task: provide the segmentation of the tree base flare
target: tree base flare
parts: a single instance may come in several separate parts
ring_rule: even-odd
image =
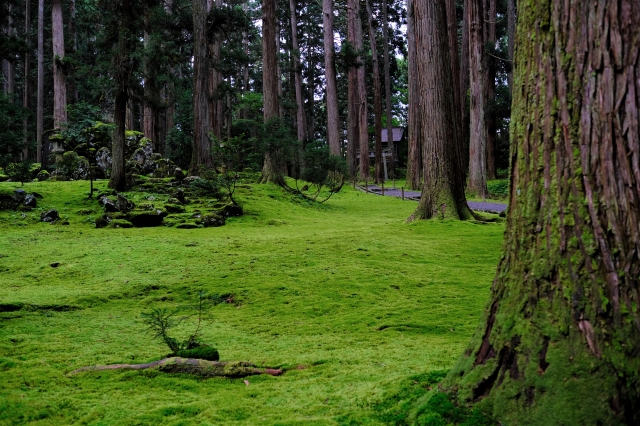
[[[252,363],[239,361],[225,362],[208,361],[199,359],[191,359],[176,357],[172,357],[145,364],[116,364],[100,366],[92,366],[80,368],[69,373],[69,375],[74,375],[82,372],[93,371],[118,370],[136,370],[155,369],[161,372],[184,374],[190,374],[202,377],[214,377],[241,378],[253,375],[267,374],[274,376],[279,376],[284,372],[280,369],[262,368],[258,368]]]

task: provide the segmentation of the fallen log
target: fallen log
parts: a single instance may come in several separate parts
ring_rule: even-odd
[[[93,371],[118,370],[133,370],[156,369],[161,372],[170,373],[192,374],[202,377],[214,377],[241,378],[253,375],[268,374],[274,376],[280,376],[283,372],[281,369],[259,368],[252,363],[239,361],[225,362],[210,361],[199,359],[189,359],[177,357],[172,357],[145,364],[116,364],[100,366],[92,366],[80,368],[69,373],[69,375],[74,375],[82,372]]]

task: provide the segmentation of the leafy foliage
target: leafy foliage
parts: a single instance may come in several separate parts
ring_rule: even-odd
[[[22,186],[24,186],[24,183],[31,180],[32,170],[32,163],[27,160],[22,161],[9,163],[5,168],[5,173],[11,180],[21,182]]]

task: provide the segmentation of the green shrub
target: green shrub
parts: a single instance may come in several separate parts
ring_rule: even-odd
[[[179,351],[174,355],[179,357],[186,358],[202,359],[212,361],[220,361],[219,353],[217,349],[213,347],[205,345],[191,349],[187,349]]]
[[[487,183],[487,189],[488,193],[491,197],[500,198],[506,197],[508,195],[509,187],[509,180],[494,180]]]

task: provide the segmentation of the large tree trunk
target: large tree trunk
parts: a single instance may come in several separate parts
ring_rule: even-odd
[[[302,89],[302,78],[300,60],[300,50],[298,40],[297,20],[296,1],[294,0],[289,0],[290,10],[290,15],[292,34],[291,33],[293,51],[292,52],[293,57],[294,79],[296,103],[296,114],[297,136],[298,141],[303,141],[307,139],[306,118]]]
[[[514,53],[516,32],[516,0],[507,0],[507,28],[508,46],[509,60],[513,61],[514,57]],[[508,84],[510,91],[512,91],[513,85],[513,73],[512,71],[508,73]]]
[[[486,157],[487,179],[492,180],[496,178],[495,150],[496,128],[496,122],[493,114],[488,113],[485,115],[487,132],[486,145]],[[487,16],[485,20],[486,40],[486,45],[495,46],[496,42],[496,0],[486,0],[486,8],[485,12]],[[487,60],[486,72],[487,84],[486,88],[487,92],[487,102],[493,102],[495,95],[495,86],[496,71],[495,66],[490,66]]]
[[[395,166],[396,155],[393,137],[393,125],[392,121],[393,115],[392,107],[391,90],[390,65],[389,40],[388,9],[387,0],[383,0],[382,6],[383,10],[383,21],[382,25],[383,29],[383,59],[384,67],[385,89],[385,96],[386,124],[388,147],[391,153],[389,164],[389,175],[396,177]]]
[[[69,17],[67,29],[68,29],[68,34],[72,41],[72,55],[75,55],[77,51],[77,42],[76,19],[76,0],[69,0]],[[72,77],[67,80],[68,93],[70,94],[71,99],[71,103],[78,103],[78,90],[76,80],[76,76],[72,72]]]
[[[207,45],[207,0],[193,0],[193,54],[194,58],[193,73],[194,88],[193,103],[194,129],[193,127],[194,139],[191,166],[191,175],[197,175],[201,167],[212,167],[211,144],[209,137],[210,126],[209,105],[209,74]]]
[[[52,0],[52,29],[53,51],[53,66],[54,88],[54,108],[53,112],[54,124],[55,129],[60,130],[67,121],[66,104],[67,106],[66,85],[66,77],[63,64],[65,53],[63,19],[62,0]],[[63,148],[54,143],[52,151],[56,151]]]
[[[109,188],[115,189],[118,191],[124,191],[126,187],[125,156],[124,155],[126,122],[126,108],[128,97],[128,89],[120,89],[116,94],[115,101],[114,118],[115,132],[112,144],[112,166],[109,184]]]
[[[336,76],[334,39],[334,27],[333,0],[323,0],[323,20],[324,42],[325,69],[326,91],[327,117],[327,138],[331,153],[335,155],[341,155],[340,136],[340,128],[338,102]]]
[[[156,105],[158,96],[156,78],[157,70],[153,69],[150,63],[153,47],[150,44],[150,32],[149,15],[150,11],[148,11],[145,24],[147,28],[144,35],[144,46],[146,53],[146,59],[144,65],[144,88],[143,111],[143,133],[145,137],[151,140],[155,151],[158,149],[158,144],[156,128],[157,109]]]
[[[279,89],[280,85],[278,68],[278,64],[276,12],[277,4],[275,0],[262,0],[262,27],[263,31],[262,38],[263,62],[263,106],[264,120],[265,124],[278,119],[280,114]],[[277,157],[271,153],[265,153],[261,182],[264,183],[272,182],[281,185],[284,183]]]
[[[461,36],[460,73],[460,100],[462,119],[462,165],[462,169],[465,175],[465,182],[468,175],[469,169],[469,153],[470,131],[470,114],[468,98],[470,86],[469,39],[469,12],[471,0],[463,0],[463,16]]]
[[[209,102],[210,128],[213,135],[217,140],[222,140],[223,123],[224,119],[223,115],[224,111],[224,100],[222,95],[219,91],[219,87],[223,80],[223,76],[219,70],[221,58],[221,46],[222,48],[221,34],[217,33],[209,46],[211,62],[209,77]],[[222,5],[222,0],[207,0],[207,12],[214,7],[219,9]]]
[[[375,149],[375,179],[376,183],[380,184],[384,182],[382,158],[382,105],[381,86],[378,56],[376,42],[376,37],[373,26],[373,14],[369,0],[366,0],[366,5],[368,17],[368,27],[373,66],[374,94],[374,115]],[[388,140],[392,141],[392,137]]]
[[[315,65],[313,61],[313,43],[308,43],[307,55],[308,59],[307,88],[308,97],[307,102],[307,113],[306,117],[307,123],[306,127],[307,135],[307,140],[311,141],[315,140],[315,108],[314,104],[315,88]]]
[[[418,101],[412,101],[412,99],[418,99],[420,95],[418,88],[418,76],[416,72],[416,66],[417,56],[415,40],[415,0],[408,0],[407,7],[407,21],[408,57],[408,90],[409,94],[408,123],[408,154],[406,184],[408,189],[413,190],[421,189],[420,180],[422,168],[421,153],[421,121]]]
[[[464,139],[462,107],[463,107],[461,93],[459,57],[458,56],[458,25],[455,0],[447,0],[446,5],[448,39],[450,52],[451,70],[453,89],[453,101],[455,116],[455,123],[458,128],[458,142],[455,147],[457,151],[457,156],[459,163],[458,168],[461,172],[460,181],[466,182],[466,173],[463,168],[462,158],[463,158]]]
[[[447,26],[446,3],[432,0],[414,3],[414,34],[417,51],[426,53],[418,58],[416,66],[420,97],[414,98],[409,102],[418,102],[422,125],[421,130],[423,159],[425,175],[421,199],[415,213],[410,219],[450,218],[467,220],[472,216],[465,199],[463,175],[460,169],[459,146],[460,135],[459,120],[454,107],[455,103],[454,80],[451,70],[450,50]]]
[[[485,118],[486,100],[486,79],[485,70],[483,30],[484,25],[483,0],[469,0],[469,59],[470,81],[470,120],[471,124],[469,158],[469,174],[468,189],[479,197],[486,198],[486,122]]]
[[[23,107],[28,111],[30,104],[30,77],[31,67],[30,54],[26,53],[24,56],[23,93]],[[29,145],[29,137],[30,133],[29,128],[29,121],[27,116],[23,120],[23,132],[24,136],[23,143],[23,160],[27,160],[30,159]],[[29,36],[31,24],[31,1],[27,0],[25,3],[25,19],[24,34],[25,44],[29,47]]]
[[[579,1],[520,0],[511,127],[512,153],[509,213],[502,255],[483,322],[465,353],[450,374],[447,383],[456,387],[460,400],[474,402],[505,424],[640,424],[640,315],[637,307],[640,300],[640,110],[640,3],[634,0],[590,2]]]
[[[13,53],[11,59],[3,59],[2,64],[3,68],[2,71],[4,75],[3,84],[4,93],[12,103],[16,100],[14,99],[15,87],[15,66],[14,62],[16,58]],[[8,3],[7,8],[8,15],[7,18],[8,27],[7,25],[7,34],[10,38],[15,35],[15,31],[13,21],[12,5]]]
[[[356,103],[357,101],[356,119],[358,122],[358,136],[360,152],[360,161],[359,165],[360,179],[365,182],[368,182],[370,178],[369,140],[368,125],[368,112],[366,82],[365,67],[361,56],[358,56],[357,61],[362,64],[356,68],[357,76],[357,94]],[[359,52],[363,51],[364,43],[362,29],[362,23],[360,7],[360,3],[356,1],[355,18],[355,49]]]
[[[36,119],[36,128],[37,148],[36,161],[42,165],[42,169],[48,167],[48,158],[46,154],[43,141],[44,125],[44,0],[39,0],[38,5],[38,37],[37,60],[37,96]]]
[[[357,168],[356,151],[359,146],[359,137],[360,133],[359,128],[359,95],[358,74],[357,65],[351,63],[348,70],[348,115],[347,136],[348,140],[347,145],[347,165],[349,174],[355,179],[357,178]],[[359,10],[359,4],[358,0],[347,0],[347,40],[353,49],[357,50],[356,41],[356,27],[359,21],[357,17]]]

